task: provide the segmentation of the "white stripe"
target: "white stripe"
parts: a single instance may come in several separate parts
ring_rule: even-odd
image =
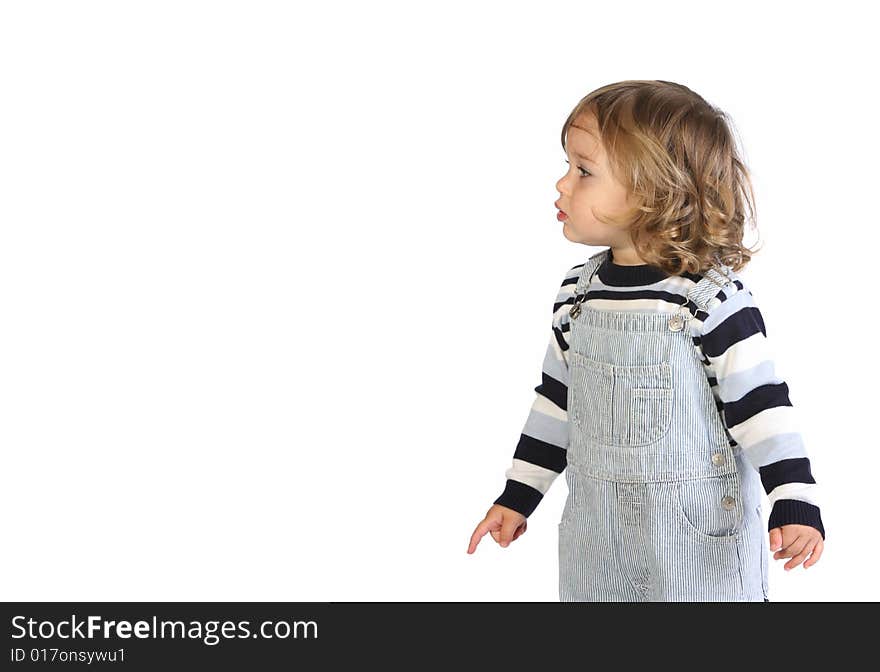
[[[793,482],[779,485],[768,494],[768,498],[771,506],[778,500],[785,499],[792,499],[801,501],[818,506],[818,503],[821,499],[821,495],[818,491],[818,485]]]
[[[608,299],[595,298],[585,301],[592,308],[603,310],[644,310],[642,311],[655,310],[665,312],[673,312],[679,310],[679,304],[659,299]]]
[[[540,394],[536,394],[532,407],[532,411],[537,412],[542,414],[564,422],[568,420],[568,416],[567,412],[545,397]],[[539,439],[542,437],[533,437]]]
[[[514,457],[512,466],[505,473],[506,478],[524,483],[534,488],[542,493],[546,493],[554,480],[559,474],[556,472]]]
[[[753,446],[775,435],[798,432],[799,423],[793,406],[779,406],[762,410],[747,420],[731,427],[728,424],[728,429],[732,437],[747,451]]]
[[[766,337],[762,333],[758,332],[747,338],[737,342],[730,346],[721,355],[708,357],[719,381],[728,376],[751,369],[765,361],[772,361],[770,355]]]

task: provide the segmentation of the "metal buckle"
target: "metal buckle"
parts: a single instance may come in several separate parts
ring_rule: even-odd
[[[581,287],[582,276],[575,288],[575,301],[569,312],[569,317],[572,319],[576,319],[582,311],[581,307],[586,299],[587,289],[592,282],[593,277],[598,273],[601,262],[597,263],[596,264],[589,277],[584,284],[585,286]],[[580,288],[583,293],[577,293]]]
[[[687,322],[693,318],[693,316],[689,311],[685,310],[685,304],[681,304],[678,309],[668,320],[669,329],[676,332],[682,330]]]
[[[575,319],[577,318],[581,311],[581,305],[584,301],[586,296],[586,291],[582,294],[577,296],[575,301],[569,313],[570,318]]]

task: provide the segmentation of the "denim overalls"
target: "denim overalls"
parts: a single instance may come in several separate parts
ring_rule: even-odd
[[[610,250],[604,250],[587,260],[577,283],[570,319],[568,415],[570,436],[565,475],[569,491],[559,527],[559,595],[561,601],[764,601],[767,596],[767,541],[761,514],[762,488],[759,473],[750,465],[724,425],[692,337],[689,312],[683,305],[678,312],[595,310],[582,303],[587,286]],[[708,302],[729,281],[731,268],[721,265],[725,276],[710,269],[688,293],[688,298],[706,312]]]

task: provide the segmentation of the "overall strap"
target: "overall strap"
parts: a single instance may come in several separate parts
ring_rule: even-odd
[[[569,312],[570,319],[577,319],[582,309],[581,307],[586,299],[586,293],[593,277],[602,263],[609,257],[611,248],[607,248],[591,256],[584,264],[574,291],[575,293],[575,300]]]
[[[597,271],[599,267],[606,259],[610,253],[610,247],[589,257],[584,264],[575,288],[575,297],[585,293],[591,281],[593,276]]]
[[[718,263],[715,267],[707,269],[704,273],[702,278],[687,292],[687,299],[697,305],[700,310],[708,313],[709,307],[709,302],[718,294],[719,290],[734,282],[734,277],[732,269],[724,264]]]

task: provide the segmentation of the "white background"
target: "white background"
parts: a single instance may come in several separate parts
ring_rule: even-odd
[[[771,563],[771,601],[878,600],[876,385],[877,134],[876,39],[862,3],[744,3],[468,2],[420,3],[152,2],[3,3],[0,13],[0,315],[1,599],[34,600],[556,601],[557,527],[567,489],[560,477],[530,519],[527,533],[504,550],[487,535],[474,555],[465,554],[471,532],[499,493],[539,380],[554,298],[565,271],[599,249],[568,242],[555,218],[556,181],[567,167],[558,136],[568,112],[591,89],[622,79],[665,79],[685,84],[731,115],[755,183],[761,250],[743,273],[763,313],[822,493],[828,541],[819,564],[787,573]]]

